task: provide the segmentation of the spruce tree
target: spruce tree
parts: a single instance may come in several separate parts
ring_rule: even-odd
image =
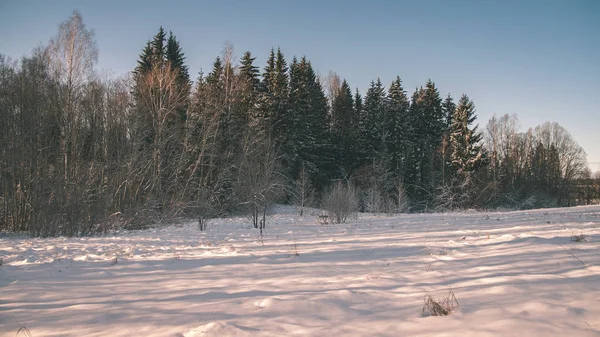
[[[441,157],[440,162],[442,173],[442,185],[446,185],[451,177],[449,175],[451,171],[450,148],[450,139],[451,127],[452,121],[456,106],[450,94],[449,93],[442,103],[442,111],[446,118],[446,129],[443,136],[440,153]]]
[[[190,77],[188,67],[184,64],[185,56],[175,36],[172,32],[169,32],[169,37],[167,41],[167,46],[165,54],[166,59],[172,70],[177,72],[177,79],[178,91],[182,92],[182,95],[188,99],[190,95],[191,87]],[[181,123],[181,130],[183,130],[183,123],[187,118],[188,103],[182,106],[177,111],[179,115]]]
[[[272,48],[268,57],[267,62],[263,71],[262,78],[263,76],[262,85],[262,90],[265,92],[273,92],[273,81],[275,70],[275,52],[273,48]]]
[[[408,112],[407,122],[409,133],[409,139],[413,140],[407,153],[404,175],[404,183],[408,194],[412,201],[418,204],[424,200],[427,195],[423,194],[427,191],[422,187],[423,183],[422,166],[424,153],[427,142],[426,134],[427,133],[424,121],[423,106],[424,89],[421,87],[417,87],[411,97],[411,103]]]
[[[175,35],[170,31],[169,36],[167,41],[166,56],[166,61],[170,64],[171,68],[178,71],[177,78],[178,76],[178,82],[183,86],[189,86],[190,82],[190,77],[188,67],[184,64],[185,56]]]
[[[340,89],[336,93],[333,100],[331,110],[331,128],[334,133],[339,135],[350,134],[355,129],[354,120],[354,102],[351,90],[346,80],[343,80]]]
[[[358,126],[359,115],[360,117],[363,112],[363,99],[357,87],[355,92],[354,99],[354,103],[355,119]]]
[[[444,100],[442,104],[442,112],[446,119],[446,127],[450,127],[455,109],[456,109],[456,105],[453,100],[453,99],[449,93]]]
[[[161,26],[158,33],[154,37],[151,43],[152,53],[152,62],[156,62],[156,64],[164,64],[166,56],[165,44],[166,38],[166,34],[162,26]]]
[[[462,182],[471,178],[472,174],[480,168],[484,163],[484,154],[481,144],[482,134],[477,130],[478,126],[473,124],[477,117],[476,115],[474,103],[469,99],[467,95],[463,95],[459,101],[453,116],[453,122],[451,126],[450,142],[451,146],[451,158],[457,179]]]
[[[409,117],[409,111],[410,103],[402,84],[400,77],[397,77],[392,83],[388,90],[388,109],[390,118],[388,123],[392,123],[391,128],[392,145],[390,151],[392,155],[392,161],[391,165],[394,170],[397,177],[403,177],[405,171],[409,153],[413,141],[412,136],[413,132]]]
[[[263,139],[266,135],[263,118],[261,111],[261,96],[260,98],[261,82],[259,76],[259,68],[254,65],[255,57],[247,50],[242,57],[239,72],[239,76],[241,84],[241,97],[240,108],[246,116],[248,125],[253,133],[261,136],[257,137]]]
[[[310,62],[304,56],[299,62],[295,57],[290,66],[289,114],[285,123],[288,134],[286,147],[289,151],[289,167],[292,177],[296,177],[301,167],[312,173],[315,180],[320,186],[333,169],[332,155],[330,150],[327,129],[327,100],[322,87],[318,80]]]
[[[224,103],[224,99],[223,95],[224,89],[223,76],[224,68],[220,57],[217,57],[213,63],[213,68],[211,72],[207,75],[206,79],[206,83],[209,91],[209,100],[212,104],[212,110],[221,110]]]
[[[151,41],[148,41],[142,52],[139,57],[139,60],[137,61],[137,65],[133,72],[134,77],[145,73],[151,69],[152,67],[153,50],[152,46]]]
[[[288,68],[283,54],[279,48],[278,49],[274,60],[272,72],[269,75],[269,84],[268,89],[269,93],[272,98],[271,114],[272,122],[272,128],[273,136],[277,144],[282,145],[286,143],[287,133],[293,125],[293,117],[289,115],[288,111],[287,100],[289,92],[289,87]],[[272,60],[269,57],[268,67],[270,68]]]
[[[387,151],[391,138],[386,126],[386,96],[385,89],[379,78],[377,81],[372,81],[370,87],[367,91],[361,116],[359,115],[362,140],[362,147],[366,152],[364,153],[366,161],[374,159],[376,155]]]
[[[259,72],[259,68],[253,64],[256,58],[252,56],[250,51],[246,51],[243,56],[241,60],[240,68],[239,69],[240,75],[244,84],[247,85],[252,92],[258,92],[260,85]]]
[[[356,142],[359,132],[357,122],[354,99],[349,85],[345,79],[333,99],[331,110],[331,133],[332,149],[336,154],[336,166],[346,172],[350,172],[356,165],[355,159],[356,155]]]
[[[433,200],[433,196],[434,190],[441,180],[442,175],[441,164],[435,165],[442,162],[437,150],[441,147],[446,121],[442,109],[442,102],[439,92],[432,81],[428,80],[424,88],[419,88],[413,96],[413,104],[411,104],[411,118],[414,124],[415,135],[417,139],[413,153],[415,162],[411,168],[414,180],[414,196],[422,206],[427,207]]]

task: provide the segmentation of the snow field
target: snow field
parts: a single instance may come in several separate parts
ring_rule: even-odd
[[[144,231],[120,233],[110,237],[37,239],[8,237],[0,238],[0,335],[15,336],[20,327],[26,327],[33,336],[426,336],[600,336],[600,206],[498,213],[409,214],[392,217],[365,215],[346,224],[320,226],[314,216],[299,217],[289,208],[281,207],[268,219],[266,233],[262,241],[246,219],[240,218],[210,220],[207,232],[201,232],[191,223]],[[451,287],[460,303],[459,309],[450,316],[422,316],[423,299],[426,294],[439,298]],[[571,242],[571,236],[585,234],[585,242]]]

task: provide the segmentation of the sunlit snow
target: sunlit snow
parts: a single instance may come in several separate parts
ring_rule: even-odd
[[[145,231],[121,233],[109,237],[40,239],[0,237],[0,336],[26,335],[24,327],[33,336],[427,336],[600,336],[600,206],[498,213],[411,214],[392,217],[365,215],[342,225],[319,225],[313,216],[299,217],[290,207],[278,207],[268,220],[264,238],[243,218],[209,220],[207,232],[201,232],[193,222]],[[451,316],[427,316],[422,314],[424,295],[442,296],[453,290],[460,305]],[[582,234],[583,242],[572,241],[572,236]]]

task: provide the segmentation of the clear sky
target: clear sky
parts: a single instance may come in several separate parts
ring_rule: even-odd
[[[132,70],[143,47],[162,25],[177,36],[185,53],[193,79],[201,69],[210,70],[214,58],[220,54],[225,41],[232,42],[239,57],[248,49],[257,57],[258,65],[262,68],[271,47],[281,47],[287,59],[305,54],[322,76],[333,70],[364,94],[371,80],[380,77],[386,86],[399,74],[409,94],[429,78],[435,82],[443,96],[450,92],[456,99],[464,92],[474,100],[482,129],[493,114],[517,113],[523,130],[546,121],[554,121],[564,126],[585,149],[594,171],[600,168],[600,0],[468,0],[358,1],[353,0],[281,1],[64,1],[0,0],[0,52],[14,58],[24,55],[56,34],[58,24],[68,18],[74,8],[80,11],[87,26],[95,30],[100,53],[98,69],[109,69],[117,76]]]

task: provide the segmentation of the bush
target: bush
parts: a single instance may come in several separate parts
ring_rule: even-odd
[[[334,184],[329,192],[324,196],[323,207],[328,213],[331,223],[343,223],[347,221],[347,219],[357,212],[358,208],[358,199],[356,193],[355,188],[349,184],[339,181]]]

